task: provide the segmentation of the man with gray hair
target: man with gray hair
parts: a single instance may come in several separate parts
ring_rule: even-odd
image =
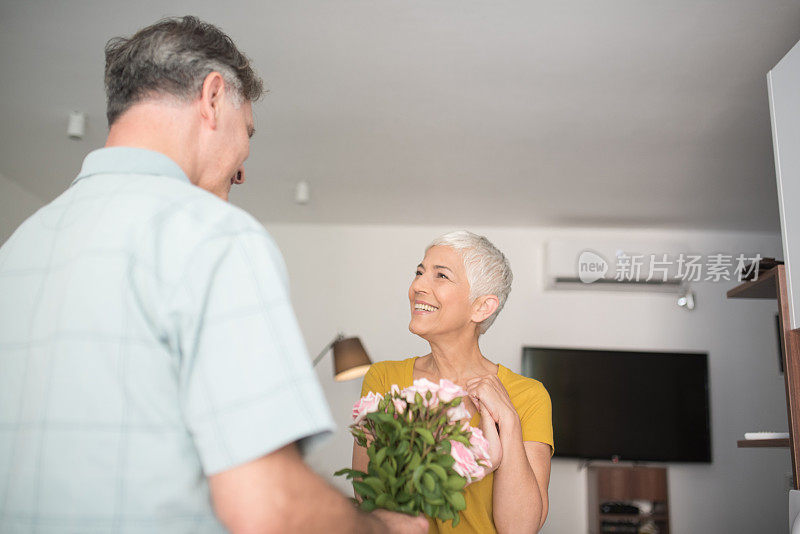
[[[4,532],[256,532],[426,532],[427,520],[392,513],[362,514],[304,464],[298,449],[332,429],[333,423],[305,347],[288,296],[287,277],[281,255],[261,223],[225,201],[232,185],[244,182],[244,164],[254,129],[251,103],[262,95],[262,84],[245,57],[222,31],[193,17],[162,20],[127,39],[114,39],[107,44],[105,80],[110,130],[105,148],[89,153],[71,187],[27,220],[0,249],[0,529]]]

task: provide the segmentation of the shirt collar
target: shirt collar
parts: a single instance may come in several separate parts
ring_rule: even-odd
[[[145,149],[130,147],[109,147],[95,150],[89,153],[85,158],[80,172],[72,183],[72,185],[83,178],[99,174],[140,174],[166,176],[190,183],[189,179],[177,163],[162,153]]]

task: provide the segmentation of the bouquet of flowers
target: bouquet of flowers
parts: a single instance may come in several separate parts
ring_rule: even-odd
[[[366,511],[382,508],[414,515],[424,513],[429,517],[452,521],[453,527],[459,523],[459,512],[465,509],[464,489],[467,484],[482,479],[490,470],[489,445],[481,430],[469,425],[470,414],[461,402],[468,392],[445,378],[436,384],[426,379],[421,379],[402,390],[395,384],[385,396],[372,393],[360,399],[353,407],[353,423],[349,428],[359,445],[367,448],[369,459],[367,472],[344,468],[336,472],[335,476],[345,475],[353,481],[354,490],[361,500],[361,508]]]

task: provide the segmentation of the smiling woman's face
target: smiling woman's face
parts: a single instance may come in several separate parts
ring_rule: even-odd
[[[458,330],[469,326],[472,314],[472,303],[470,299],[470,286],[460,253],[447,246],[435,246],[430,248],[417,268],[415,277],[409,288],[409,297],[411,312],[410,331],[425,338]]]

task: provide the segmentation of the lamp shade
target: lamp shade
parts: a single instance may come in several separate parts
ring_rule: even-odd
[[[338,340],[333,345],[334,367],[334,379],[337,381],[346,381],[364,376],[372,363],[361,342],[358,337],[352,337]]]

